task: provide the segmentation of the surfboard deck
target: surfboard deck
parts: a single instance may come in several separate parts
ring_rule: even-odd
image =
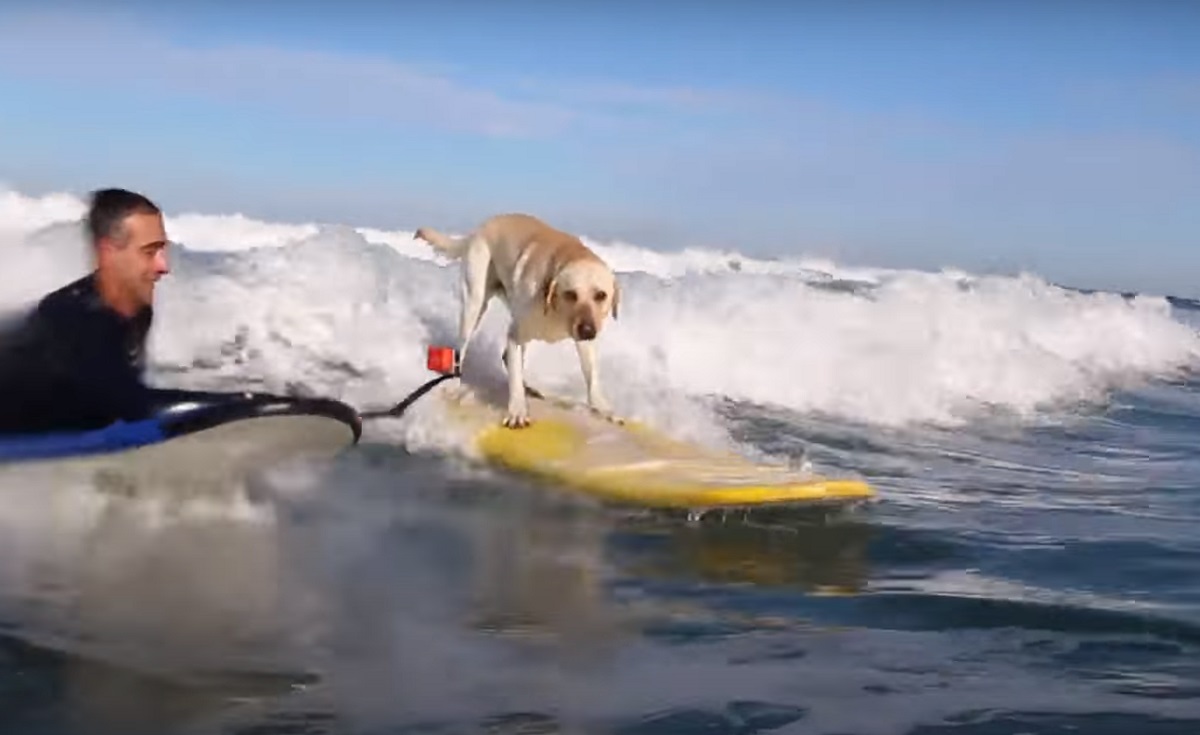
[[[682,509],[733,508],[766,505],[858,502],[875,496],[872,488],[861,480],[824,477],[783,465],[757,463],[743,456],[668,437],[651,427],[632,421],[619,424],[595,415],[584,406],[552,396],[530,398],[531,426],[513,430],[501,425],[502,411],[498,405],[459,385],[440,394],[450,420],[471,434],[476,449],[485,461],[512,471],[528,474],[608,501],[654,507]]]

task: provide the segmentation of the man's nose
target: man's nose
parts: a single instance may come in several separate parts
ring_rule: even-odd
[[[156,272],[163,274],[169,273],[169,264],[165,251],[159,251],[156,255],[154,264]]]

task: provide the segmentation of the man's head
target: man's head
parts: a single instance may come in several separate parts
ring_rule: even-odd
[[[144,196],[118,187],[93,191],[86,221],[95,256],[101,293],[113,308],[129,316],[152,303],[155,284],[160,277],[170,271],[165,254],[168,243],[161,209]]]

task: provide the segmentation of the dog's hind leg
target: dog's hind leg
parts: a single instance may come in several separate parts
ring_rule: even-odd
[[[490,260],[490,253],[486,242],[479,237],[472,237],[466,247],[462,264],[462,279],[460,285],[461,309],[459,331],[459,364],[464,366],[469,343],[480,325],[491,292],[489,288]]]

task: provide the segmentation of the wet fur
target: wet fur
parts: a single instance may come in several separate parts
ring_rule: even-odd
[[[610,267],[576,237],[553,228],[535,217],[519,214],[493,216],[463,238],[454,239],[425,226],[417,230],[413,238],[426,241],[439,252],[462,262],[460,289],[461,305],[458,352],[464,365],[469,344],[492,297],[497,297],[504,301],[513,317],[502,358],[508,375],[508,404],[504,424],[513,429],[530,424],[527,397],[541,394],[524,384],[524,360],[527,343],[536,340],[553,343],[566,339],[574,340],[587,390],[589,407],[595,412],[616,421],[600,388],[595,338],[599,336],[608,317],[617,318],[620,298],[619,286]]]

